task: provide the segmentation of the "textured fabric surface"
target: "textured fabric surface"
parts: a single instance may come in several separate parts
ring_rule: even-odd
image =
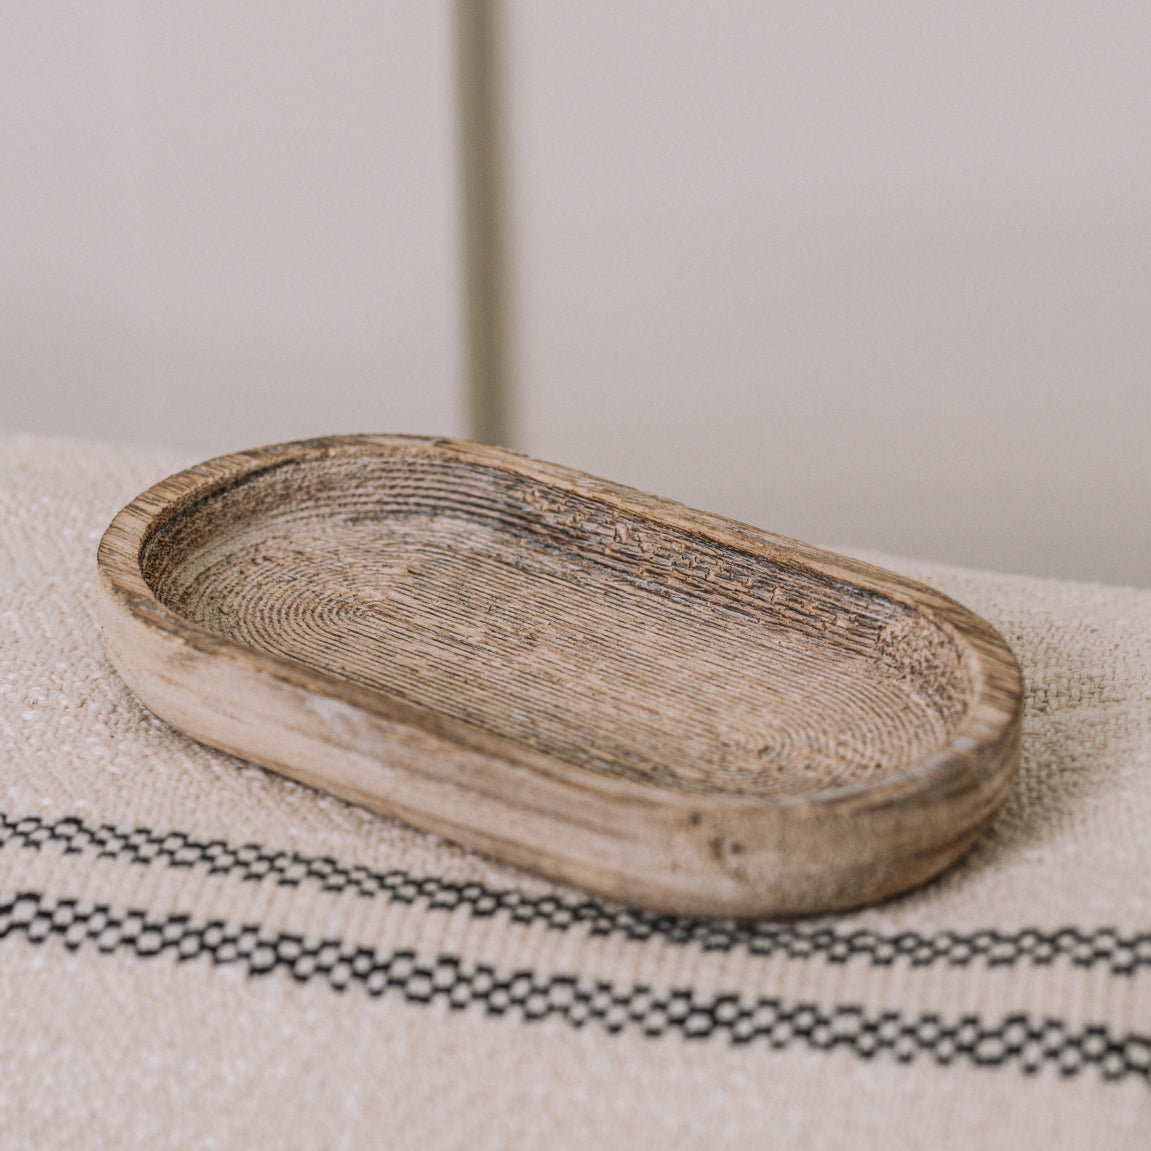
[[[975,573],[888,558],[886,564],[940,588],[995,623],[1020,657],[1028,684],[1023,767],[1004,809],[972,855],[934,883],[885,905],[844,916],[784,923],[698,922],[631,912],[531,877],[190,742],[139,706],[104,657],[95,610],[94,553],[101,531],[119,507],[149,483],[190,460],[39,439],[7,438],[0,453],[0,1147],[697,1147],[1146,1148],[1151,1128],[1151,592]]]

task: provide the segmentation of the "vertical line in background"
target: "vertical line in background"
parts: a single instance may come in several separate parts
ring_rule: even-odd
[[[499,65],[500,59],[498,0],[454,0],[457,120],[462,221],[463,279],[468,435],[476,441],[511,447],[515,438],[507,340],[507,283]]]

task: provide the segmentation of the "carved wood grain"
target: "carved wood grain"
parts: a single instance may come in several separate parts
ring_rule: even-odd
[[[100,610],[108,650],[122,676],[150,709],[199,740],[511,862],[626,903],[691,915],[780,915],[832,910],[878,900],[927,880],[969,848],[1003,798],[1018,760],[1022,683],[1012,652],[991,626],[939,592],[859,562],[509,451],[442,439],[363,435],[272,446],[209,461],[150,488],[119,513],[103,537],[98,558]]]

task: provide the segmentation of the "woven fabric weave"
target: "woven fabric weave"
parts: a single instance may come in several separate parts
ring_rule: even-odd
[[[94,548],[121,504],[189,459],[29,437],[3,438],[0,453],[0,1147],[568,1147],[857,1148],[1146,1147],[1151,1126],[1151,592],[974,572],[866,555],[951,594],[998,627],[1019,656],[1028,685],[1023,767],[1003,810],[970,857],[932,884],[884,905],[847,915],[790,922],[693,921],[630,911],[514,870],[193,743],[144,710],[115,675],[102,649],[95,609]]]

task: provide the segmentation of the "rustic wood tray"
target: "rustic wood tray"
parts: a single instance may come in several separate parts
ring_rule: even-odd
[[[1005,794],[1018,758],[1022,680],[1011,651],[991,627],[943,594],[873,567],[509,451],[444,439],[360,435],[277,445],[212,460],[158,483],[118,513],[99,546],[99,601],[107,648],[124,679],[154,712],[199,740],[495,856],[630,904],[691,915],[795,914],[843,908],[881,899],[928,879],[969,849]]]

